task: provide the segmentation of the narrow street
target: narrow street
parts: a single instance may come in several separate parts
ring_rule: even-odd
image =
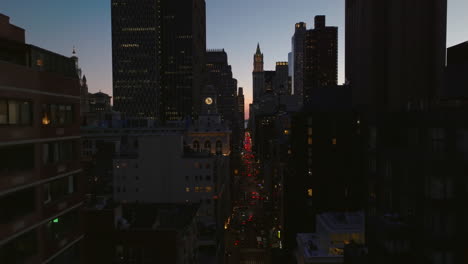
[[[264,207],[265,194],[263,192],[263,187],[256,177],[258,173],[258,165],[252,152],[252,142],[249,131],[245,135],[244,150],[242,154],[243,169],[240,174],[237,182],[240,188],[240,198],[234,202],[234,208],[229,223],[226,227],[227,233],[225,242],[226,246],[225,263],[232,264],[266,264],[271,262],[270,257],[270,248],[271,244],[268,237],[270,225],[268,220],[265,216]]]

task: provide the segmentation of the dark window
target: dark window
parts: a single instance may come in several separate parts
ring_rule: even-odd
[[[35,208],[35,192],[33,188],[23,190],[4,196],[0,197],[0,223],[5,224],[9,223],[17,219],[26,215],[34,212]]]
[[[216,144],[216,153],[217,155],[221,155],[222,153],[222,143],[221,141],[217,141]]]
[[[47,203],[59,200],[63,198],[64,196],[75,193],[77,191],[76,188],[77,184],[76,183],[77,178],[73,175],[71,176],[66,177],[47,183],[46,182],[43,186],[44,194],[44,203]]]
[[[194,141],[193,144],[193,149],[198,152],[200,151],[200,145],[198,141]]]
[[[207,181],[210,181],[211,180],[211,176],[207,175],[206,178]]]
[[[209,150],[207,151],[211,152],[211,142],[210,141],[206,141],[204,145],[205,150]]]
[[[70,161],[75,159],[75,141],[57,141],[59,142],[43,143],[43,162],[44,164]]]
[[[26,233],[16,238],[4,245],[0,247],[0,263],[26,263],[29,257],[35,256],[38,252],[36,229],[31,231]]]
[[[34,168],[34,145],[30,144],[26,145],[18,145],[6,147],[0,147],[0,172],[9,172],[18,171],[29,170]]]
[[[22,100],[0,99],[0,125],[32,125],[32,119],[31,102]]]
[[[45,224],[45,237],[47,242],[45,244],[49,246],[54,247],[58,246],[61,241],[66,238],[69,237],[79,231],[78,229],[79,227],[78,222],[79,216],[77,210],[65,214],[54,219],[53,219]]]

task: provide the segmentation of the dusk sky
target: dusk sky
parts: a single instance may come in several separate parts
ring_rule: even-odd
[[[244,87],[246,96],[246,109],[252,98],[252,59],[258,41],[265,56],[265,70],[273,70],[276,61],[286,61],[291,48],[291,39],[296,22],[303,21],[312,27],[314,15],[327,15],[327,25],[339,27],[339,83],[344,82],[344,0],[206,0],[207,8],[207,48],[224,48],[228,54],[229,62],[232,66],[234,78],[238,79],[238,86]],[[77,1],[65,0],[2,0],[0,12],[10,17],[10,22],[25,29],[27,43],[35,45],[71,57],[72,46],[76,46],[81,67],[88,80],[90,92],[101,91],[112,94],[111,28],[110,7],[110,0],[81,0]],[[466,15],[468,11],[468,0],[449,0],[447,45],[451,46],[468,40],[468,19]]]

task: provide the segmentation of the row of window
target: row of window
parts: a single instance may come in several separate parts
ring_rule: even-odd
[[[43,148],[43,154],[42,156],[43,160],[43,164],[50,164],[69,161],[76,159],[75,142],[71,141],[59,141],[57,142],[46,143],[42,144]]]
[[[0,172],[9,173],[30,170],[34,169],[35,165],[34,144],[26,144],[24,145],[19,145],[3,147],[0,147],[0,168]],[[52,164],[69,161],[77,159],[75,144],[75,141],[59,141],[42,144],[42,158],[43,164]]]
[[[46,204],[59,200],[68,195],[75,193],[77,190],[77,182],[76,184],[77,178],[74,175],[66,177],[44,184],[43,187],[44,196],[43,199],[43,203]]]
[[[202,169],[203,168],[203,164],[199,163],[200,162],[195,162],[194,165],[194,167],[198,169]],[[205,166],[206,169],[208,169],[212,166],[208,163],[206,163]]]
[[[205,179],[207,181],[211,181],[211,176],[209,175],[207,175],[204,177],[200,175],[201,176],[194,176],[194,180],[197,181],[203,181]],[[189,178],[189,176],[185,176],[185,180],[188,181],[189,181],[190,176]]]
[[[33,118],[32,104],[30,101],[9,99],[0,99],[0,125],[31,125]],[[73,113],[73,106],[70,104],[42,104],[42,117],[41,122],[44,126],[53,125],[51,126],[62,125],[70,125],[74,122]]]
[[[32,115],[31,102],[23,100],[0,99],[0,125],[31,125]]]
[[[191,189],[190,187],[186,187],[185,190],[187,192],[192,192],[190,191],[197,192],[212,192],[213,190],[214,189],[210,186],[202,187],[198,187],[198,186]]]
[[[51,125],[53,126],[58,125],[72,125],[74,120],[73,115],[73,105],[57,104],[42,104],[42,124],[46,126]]]

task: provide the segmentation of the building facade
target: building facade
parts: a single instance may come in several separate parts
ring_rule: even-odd
[[[427,108],[429,103],[433,102],[442,85],[443,79],[443,69],[445,65],[447,17],[447,0],[392,1],[346,0],[346,41],[345,45],[346,55],[346,71],[345,76],[353,90],[353,103],[356,107],[381,111],[399,111],[408,108]]]
[[[304,46],[305,36],[307,28],[306,23],[300,22],[295,24],[295,32],[292,38],[292,62],[293,60],[292,69],[292,79],[293,91],[294,95],[300,96],[300,103],[302,104],[303,89],[304,75],[303,71],[304,65],[304,51],[305,53]]]
[[[148,0],[136,2],[129,2],[121,0],[112,0],[112,7],[113,88],[115,110],[121,112],[125,119],[157,120],[161,122],[173,121],[196,117],[200,106],[199,102],[200,92],[204,86],[206,33],[205,0],[194,0],[181,2]]]
[[[317,89],[325,89],[328,87],[333,87],[337,85],[338,67],[338,28],[334,27],[326,26],[325,16],[315,16],[315,28],[306,31],[304,49],[304,66],[303,71],[304,76],[303,91],[304,104],[307,105],[311,103],[312,98],[316,92]]]
[[[2,211],[0,215],[0,263],[80,263],[80,250],[83,238],[82,222],[79,212],[84,200],[80,158],[80,81],[73,59],[24,43],[24,30],[9,23],[9,17],[0,14],[0,44],[1,48],[0,75],[0,156],[2,161],[0,165],[0,207]]]

